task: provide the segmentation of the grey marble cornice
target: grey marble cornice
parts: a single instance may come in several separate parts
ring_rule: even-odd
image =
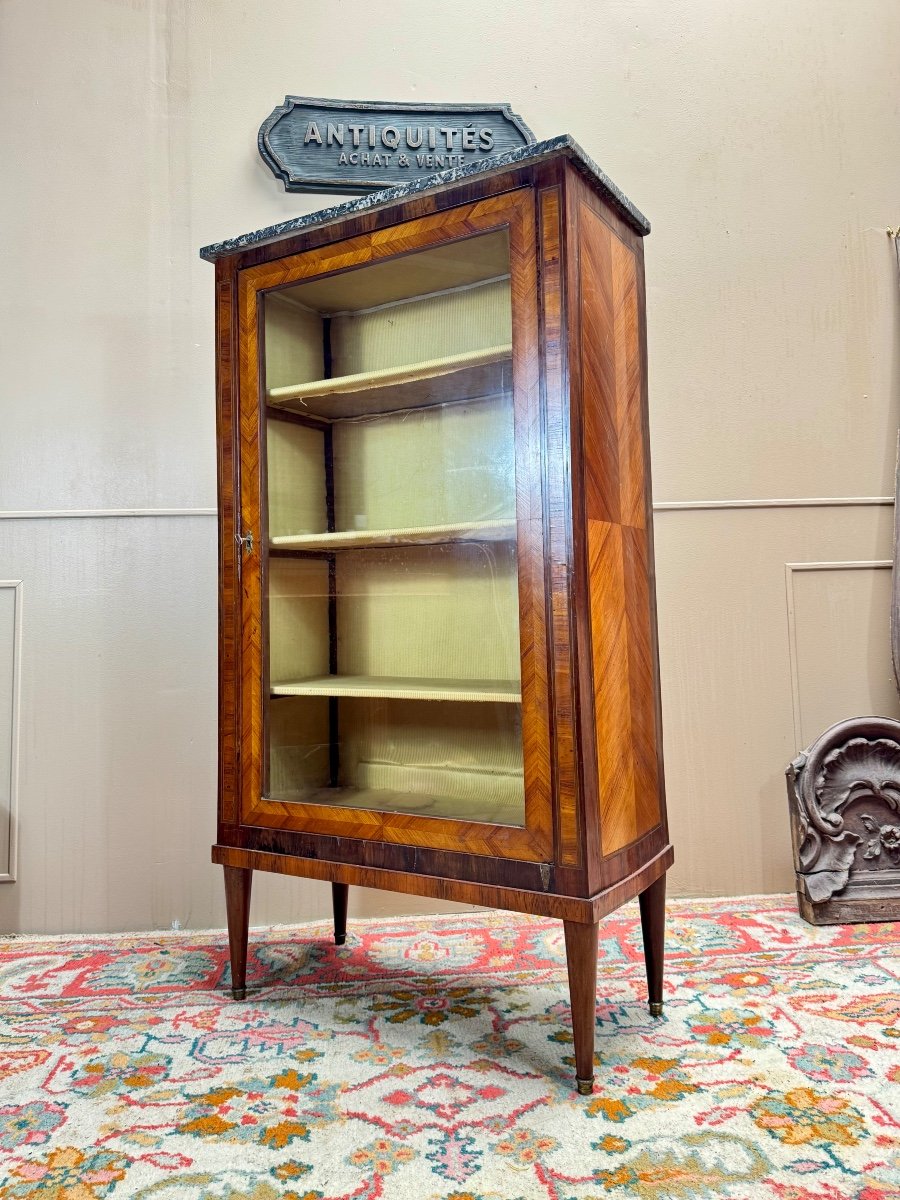
[[[569,135],[561,135],[459,168],[454,168],[362,196],[258,230],[203,247],[199,252],[201,258],[210,261],[349,216],[377,208],[454,183],[462,182],[482,174],[533,163],[555,154],[561,154],[568,158],[610,202],[629,225],[642,237],[650,232],[650,224],[644,216]]]

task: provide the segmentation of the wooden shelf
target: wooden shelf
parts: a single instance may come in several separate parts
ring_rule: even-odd
[[[271,389],[266,393],[269,405],[327,420],[337,420],[486,397],[512,388],[511,343],[404,366],[394,367]]]
[[[279,536],[269,539],[272,550],[294,550],[307,551],[370,548],[411,545],[431,545],[470,541],[482,542],[515,541],[516,525],[514,518],[467,522],[460,522],[438,525],[389,529],[310,533]]]
[[[524,798],[512,804],[507,800],[488,796],[476,798],[459,798],[426,795],[389,790],[337,787],[285,793],[271,797],[280,801],[355,808],[392,813],[402,813],[513,826],[525,826]]]
[[[449,679],[435,678],[325,675],[272,684],[271,689],[272,696],[313,696],[359,698],[385,698],[492,703],[521,703],[521,689],[519,681],[509,680]]]

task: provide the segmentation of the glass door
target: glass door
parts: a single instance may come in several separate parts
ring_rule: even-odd
[[[510,226],[506,224],[264,291],[257,298],[260,434],[260,643],[263,716],[259,779],[262,802],[271,811],[307,814],[379,814],[382,826],[401,814],[428,828],[482,824],[526,832],[526,812],[517,476],[527,458],[517,444]]]

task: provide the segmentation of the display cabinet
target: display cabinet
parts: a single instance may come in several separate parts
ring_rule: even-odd
[[[593,1069],[598,921],[622,902],[639,896],[652,1013],[661,1012],[665,872],[672,860],[664,809],[648,457],[642,241],[646,220],[566,137],[497,160],[340,205],[200,252],[216,263],[220,564],[220,821],[212,859],[224,867],[234,996],[245,995],[249,902],[254,869],[331,881],[337,942],[345,939],[348,885],[384,888],[561,918],[565,924],[578,1087],[590,1091]]]

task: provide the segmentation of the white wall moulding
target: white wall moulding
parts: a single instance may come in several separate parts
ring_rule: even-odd
[[[900,716],[892,674],[890,635],[886,617],[890,610],[890,573],[893,563],[889,560],[831,561],[784,564],[795,751],[801,752],[825,729],[860,712],[889,717]]]
[[[870,506],[893,506],[894,496],[874,496],[870,497],[848,497],[724,499],[654,502],[653,512],[681,511],[704,511],[721,509],[798,508]],[[30,510],[0,510],[0,520],[77,519],[140,517],[144,518],[216,516],[216,508],[138,508]]]
[[[0,882],[16,882],[16,864],[18,780],[18,738],[20,706],[22,604],[22,580],[0,580]]]
[[[893,506],[894,496],[848,497],[833,497],[765,498],[741,499],[713,499],[707,500],[655,502],[653,506],[654,512],[675,511],[703,511],[721,509],[800,508],[871,506]]]
[[[76,519],[117,518],[150,518],[183,517],[216,516],[216,508],[152,508],[114,509],[42,510],[0,510],[0,520]]]

